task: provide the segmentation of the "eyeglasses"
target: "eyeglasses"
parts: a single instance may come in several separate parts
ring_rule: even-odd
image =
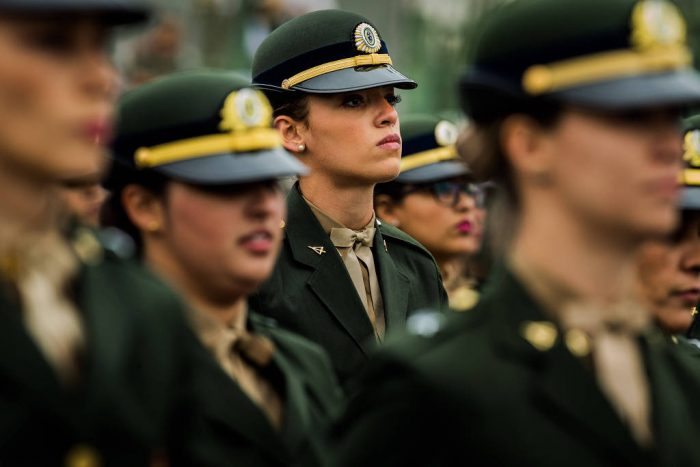
[[[403,193],[405,195],[416,192],[425,191],[429,191],[439,203],[449,207],[454,207],[458,205],[460,201],[460,195],[463,194],[473,198],[477,208],[481,208],[485,207],[485,191],[479,184],[454,181],[440,181],[432,183],[408,186]]]

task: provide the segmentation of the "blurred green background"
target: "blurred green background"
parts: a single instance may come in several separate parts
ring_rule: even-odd
[[[374,23],[387,43],[395,66],[420,84],[416,90],[402,92],[401,112],[439,112],[447,116],[457,113],[456,81],[464,64],[464,51],[470,26],[483,10],[506,0],[156,0],[162,11],[150,28],[123,41],[117,48],[116,59],[125,76],[125,86],[130,87],[171,71],[203,66],[237,69],[248,76],[252,55],[258,45],[271,30],[290,18],[317,9],[340,8],[364,15]],[[697,55],[700,50],[700,0],[674,0],[684,12],[689,23],[690,42]]]

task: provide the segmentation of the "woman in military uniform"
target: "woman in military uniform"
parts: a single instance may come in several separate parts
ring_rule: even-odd
[[[386,333],[402,329],[410,311],[426,307],[443,309],[447,303],[439,272],[429,253],[414,240],[397,229],[377,221],[373,209],[373,188],[376,183],[390,180],[398,175],[401,149],[399,121],[395,106],[400,100],[394,88],[411,89],[417,85],[394,69],[386,44],[368,20],[358,15],[338,10],[324,10],[301,16],[282,25],[267,37],[255,54],[253,69],[253,84],[265,90],[273,105],[276,126],[286,147],[309,166],[311,174],[301,179],[288,196],[288,218],[282,252],[274,273],[254,299],[256,309],[278,320],[280,324],[318,343],[327,350],[342,382],[365,363],[375,344],[382,341]]]
[[[90,231],[74,227],[56,203],[54,188],[60,181],[100,171],[110,130],[117,79],[105,51],[113,26],[144,21],[149,11],[138,2],[115,0],[4,0],[0,4],[0,189],[0,466],[64,465],[69,466],[123,465],[139,467],[169,460],[172,465],[191,465],[195,462],[183,452],[188,446],[184,431],[190,426],[186,415],[190,408],[186,384],[190,363],[180,344],[188,331],[178,300],[152,275],[120,258],[123,251],[103,247]]]
[[[285,216],[284,197],[276,182],[277,178],[307,173],[305,167],[281,148],[278,133],[272,127],[272,109],[262,92],[248,88],[246,80],[224,71],[197,71],[175,74],[137,88],[124,96],[119,105],[119,125],[114,145],[115,161],[107,182],[113,193],[108,206],[117,226],[132,234],[144,262],[182,294],[189,306],[191,322],[199,342],[189,341],[198,351],[197,393],[203,404],[199,430],[204,438],[201,450],[212,465],[289,466],[321,466],[320,433],[339,403],[340,393],[329,359],[318,346],[277,326],[274,322],[247,309],[247,297],[271,274],[282,241],[281,223]]]
[[[675,226],[682,151],[679,125],[680,107],[700,101],[700,77],[691,67],[684,22],[676,7],[664,1],[602,0],[510,2],[482,18],[473,39],[469,65],[461,83],[463,103],[476,127],[466,149],[472,171],[503,184],[516,224],[502,265],[496,267],[476,308],[445,325],[431,315],[410,324],[414,335],[399,341],[371,362],[360,391],[354,394],[336,434],[338,465],[525,466],[688,466],[700,464],[699,379],[691,358],[669,343],[651,323],[651,315],[636,299],[636,254],[642,241],[671,233]]]
[[[458,158],[455,146],[458,130],[453,123],[431,115],[410,115],[402,117],[402,137],[403,143],[400,175],[393,181],[376,185],[375,191],[375,209],[380,220],[397,227],[424,245],[434,257],[441,271],[444,285],[448,295],[450,310],[464,311],[473,307],[478,299],[475,278],[470,274],[468,261],[478,252],[481,244],[483,216],[483,192],[470,178],[468,169]]]

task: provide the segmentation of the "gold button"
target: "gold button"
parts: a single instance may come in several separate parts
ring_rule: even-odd
[[[564,339],[567,347],[572,354],[577,357],[585,357],[589,355],[591,351],[591,346],[589,337],[582,331],[577,329],[573,329],[566,332]]]
[[[65,467],[100,467],[102,464],[98,451],[92,446],[84,444],[79,444],[72,447],[66,456],[65,463]]]
[[[538,350],[543,352],[551,349],[556,341],[558,334],[557,330],[554,324],[550,322],[542,321],[544,322],[527,322],[523,324],[521,331],[522,336],[534,347]]]

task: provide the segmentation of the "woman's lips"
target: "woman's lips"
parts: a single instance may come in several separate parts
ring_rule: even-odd
[[[673,295],[677,296],[690,305],[696,305],[700,299],[700,289],[687,289],[674,292]]]
[[[273,234],[267,230],[259,230],[243,237],[239,242],[245,249],[254,254],[265,254],[270,252],[273,248]]]
[[[113,127],[110,121],[106,119],[95,119],[84,125],[82,133],[88,141],[100,146],[106,146],[111,142],[113,134]]]
[[[457,224],[456,229],[457,227],[457,231],[463,234],[468,234],[472,232],[473,228],[473,226],[471,222],[467,220],[464,220]]]
[[[388,150],[396,150],[401,149],[401,137],[397,134],[391,134],[381,140],[377,144],[377,146],[383,149]]]

